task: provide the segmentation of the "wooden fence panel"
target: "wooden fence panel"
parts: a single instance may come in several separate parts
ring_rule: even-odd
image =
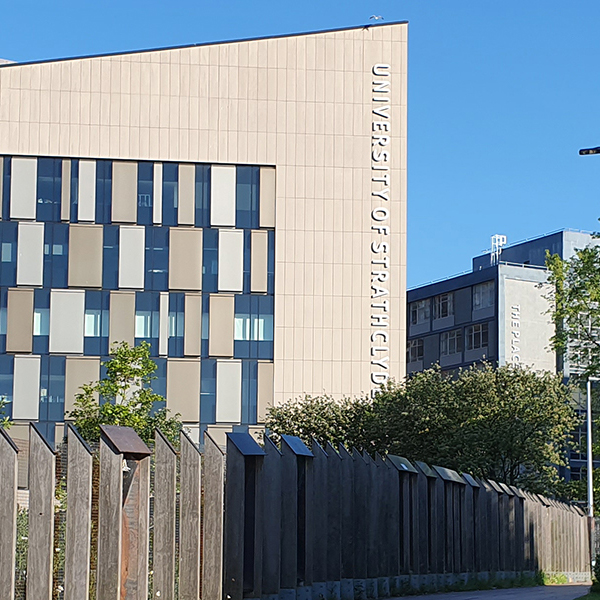
[[[339,445],[339,450],[341,474],[341,490],[340,494],[341,500],[341,578],[347,582],[355,577],[354,560],[355,562],[355,550],[357,542],[354,524],[354,504],[355,500],[354,493],[354,461],[352,456],[343,445]],[[341,592],[344,594],[345,589]]]
[[[327,582],[340,582],[342,578],[342,529],[343,507],[342,478],[342,461],[340,456],[332,445],[328,444],[326,449],[327,455],[327,488],[328,492],[326,505],[328,530],[327,535],[326,578]],[[328,590],[328,596],[338,597],[337,591]]]
[[[54,509],[55,487],[55,453],[33,423],[29,429],[30,436],[29,459],[29,489],[30,493],[29,508],[29,515],[27,593],[27,600],[50,600],[52,596],[52,586],[54,543]]]
[[[16,541],[17,505],[18,451],[17,447],[6,432],[0,427],[0,523],[3,523],[0,527],[0,600],[13,600],[15,588],[15,563]]]
[[[156,431],[155,438],[154,513],[153,564],[153,595],[163,600],[174,600],[175,595],[176,503],[177,453],[167,439],[160,431]]]
[[[179,554],[179,588],[180,600],[197,600],[200,595],[201,523],[201,455],[196,444],[183,432],[180,437],[180,531]]]
[[[90,572],[90,553],[92,501],[92,483],[93,461],[91,450],[71,424],[69,424],[67,434],[68,451],[67,484],[66,540],[65,547],[65,583],[64,588],[65,600],[87,600],[89,592]]]
[[[225,465],[223,452],[209,434],[205,432],[204,437],[204,502],[203,521],[204,527],[203,550],[202,579],[202,588],[203,598],[214,600],[221,600],[222,596],[223,564],[223,517]],[[183,600],[181,594],[179,599]]]
[[[328,465],[328,458],[327,453],[314,438],[312,442],[313,464],[313,509],[314,513],[312,538],[313,556],[313,564],[312,577],[316,591],[324,596],[326,595],[328,540],[328,520],[327,501],[329,492],[327,475]]]

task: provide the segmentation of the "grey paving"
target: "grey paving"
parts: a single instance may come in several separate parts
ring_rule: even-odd
[[[574,585],[546,586],[530,588],[521,588],[467,592],[458,592],[418,596],[414,597],[417,600],[533,600],[574,600],[583,596],[589,592],[589,584],[580,585]]]

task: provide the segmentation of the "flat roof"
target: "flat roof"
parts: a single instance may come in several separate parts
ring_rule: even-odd
[[[297,37],[311,35],[332,33],[378,27],[382,27],[405,24],[409,24],[407,20],[401,21],[392,21],[384,23],[369,23],[362,25],[304,32],[245,38],[188,44],[182,45],[133,50],[87,55],[19,62],[11,62],[4,64],[0,64],[0,68],[7,68],[19,66],[77,60],[146,53],[159,51],[176,50],[189,48],[209,46],[276,39]]]

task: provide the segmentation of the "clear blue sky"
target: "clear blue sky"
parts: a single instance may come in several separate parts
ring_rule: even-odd
[[[118,1],[60,0],[56,2],[23,0],[3,3],[0,8],[0,57],[22,61],[130,50],[361,25],[374,13],[388,20],[409,20],[409,173],[408,285],[415,285],[470,269],[470,258],[488,247],[491,234],[504,233],[512,242],[565,227],[595,231],[600,213],[600,156],[578,157],[578,148],[600,145],[600,0],[418,0],[273,2],[266,0],[222,0]]]

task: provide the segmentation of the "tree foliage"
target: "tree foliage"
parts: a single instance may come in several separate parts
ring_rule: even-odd
[[[76,396],[73,410],[68,415],[84,439],[90,442],[98,441],[100,437],[100,425],[116,425],[132,427],[147,444],[153,442],[155,429],[159,429],[173,444],[178,445],[179,432],[182,426],[178,414],[172,416],[165,407],[156,408],[156,403],[163,403],[165,398],[153,392],[151,385],[157,365],[150,357],[150,345],[145,342],[133,347],[125,342],[113,345],[110,352],[111,359],[103,363],[107,375],[101,380],[80,386],[81,392]]]
[[[306,397],[270,409],[267,419],[267,428],[276,434],[298,435],[307,443],[313,436],[322,444],[328,442],[339,443],[369,452],[390,453],[470,473],[475,475],[525,487],[533,491],[549,492],[558,478],[555,465],[566,464],[565,441],[578,420],[571,406],[569,388],[563,384],[560,376],[549,373],[538,373],[519,367],[506,366],[494,369],[489,363],[461,371],[455,378],[450,378],[437,367],[416,374],[402,383],[391,382],[378,393],[374,399],[348,399],[338,402],[329,397]]]
[[[546,264],[549,271],[549,282],[553,285],[549,298],[552,303],[552,314],[555,324],[555,334],[551,340],[553,348],[561,355],[570,360],[571,366],[582,370],[580,379],[585,380],[589,375],[600,375],[600,247],[592,246],[576,251],[571,258],[564,260],[557,255],[547,253]]]
[[[6,397],[0,397],[0,429],[7,429],[11,427],[11,422],[9,418],[5,413],[6,401]]]

